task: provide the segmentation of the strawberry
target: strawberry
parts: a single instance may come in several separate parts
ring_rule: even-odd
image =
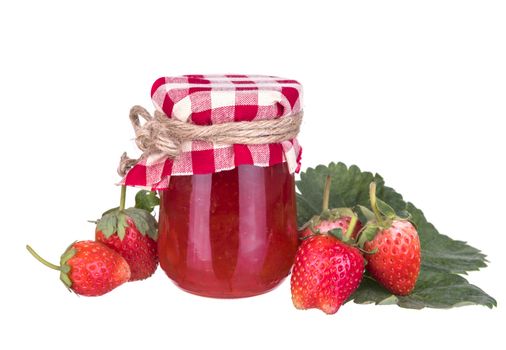
[[[372,182],[370,188],[370,199],[373,212],[368,215],[370,219],[364,228],[364,237],[359,237],[359,242],[363,242],[363,248],[373,254],[364,254],[367,261],[367,270],[381,285],[394,294],[399,295],[408,295],[413,291],[420,271],[421,253],[420,242],[416,228],[409,220],[409,215],[400,218],[389,205],[376,198],[376,184]]]
[[[302,242],[297,251],[291,278],[291,286],[292,300],[295,307],[299,309],[317,308],[328,314],[334,314],[359,286],[363,276],[364,268],[364,260],[358,248],[352,245],[354,241],[352,237],[358,217],[349,209],[343,210],[328,210],[328,200],[330,189],[330,177],[327,177],[324,193],[322,214],[311,219],[307,228],[302,231]],[[348,216],[341,216],[344,212]]]
[[[320,215],[317,215],[312,218],[303,226],[299,232],[299,238],[303,239],[312,235],[315,233],[326,233],[336,229],[340,229],[344,232],[347,232],[353,218],[353,222],[354,228],[350,234],[351,238],[355,239],[362,228],[362,224],[358,221],[354,212],[348,208],[340,208],[328,209],[329,204],[330,184],[330,177],[327,178],[323,195],[322,211]]]
[[[334,217],[326,220],[321,218],[317,221],[316,219],[311,227],[306,227],[299,232],[299,236],[301,239],[312,235],[314,231],[318,231],[324,233],[340,228],[344,232],[346,232],[350,224],[352,217],[349,213],[347,208],[339,208],[334,210]],[[351,238],[355,239],[362,228],[360,221],[356,221],[354,230],[351,234]]]
[[[126,187],[122,185],[120,207],[111,209],[105,212],[102,217],[97,223],[95,235],[96,240],[108,246],[123,256],[129,264],[131,272],[130,281],[142,280],[148,278],[155,272],[158,265],[157,242],[157,223],[155,219],[148,210],[133,207],[124,210],[125,204]]]
[[[113,250],[98,242],[92,241],[79,241],[70,245],[62,255],[60,261],[60,266],[49,263],[38,255],[30,246],[26,246],[27,250],[38,260],[45,265],[53,269],[60,271],[60,278],[69,290],[73,291],[77,294],[85,296],[98,296],[107,293],[126,282],[130,279],[130,269],[128,264],[124,258]]]
[[[364,260],[358,249],[341,241],[331,234],[318,234],[303,241],[297,252],[291,278],[291,286],[292,300],[295,307],[299,309],[317,308],[328,314],[334,314],[359,286],[363,276],[364,268]]]

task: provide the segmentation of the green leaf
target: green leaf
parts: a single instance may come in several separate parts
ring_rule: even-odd
[[[358,242],[357,242],[360,247],[364,247],[363,246],[365,242],[373,240],[376,235],[378,232],[379,227],[378,225],[369,223],[364,228],[360,235]]]
[[[412,217],[410,213],[406,210],[401,210],[397,212],[397,216],[401,219],[404,220],[411,221]]]
[[[357,205],[359,220],[364,223],[366,223],[370,221],[375,221],[376,219],[375,215],[374,214],[371,210],[366,207],[361,205]]]
[[[102,212],[102,216],[106,215],[107,214],[119,211],[119,207],[114,207],[116,208],[112,208],[108,210],[103,213]]]
[[[138,210],[131,210],[134,208],[130,208],[125,210],[126,215],[128,215],[133,221],[137,229],[140,233],[144,235],[148,233],[147,232],[149,228],[149,224],[146,220],[143,214],[138,212]]]
[[[135,208],[129,208],[125,210],[124,209],[124,213],[132,219],[136,227],[142,235],[146,234],[153,239],[157,241],[158,229],[157,230],[158,225],[156,219],[147,211],[143,209]]]
[[[469,245],[465,242],[451,239],[450,237],[440,234],[435,227],[431,223],[427,221],[422,211],[417,208],[411,203],[407,203],[407,209],[411,214],[411,219],[417,228],[420,237],[422,254],[422,265],[437,270],[454,273],[464,274],[469,271],[475,271],[487,266],[485,256],[481,251]]]
[[[108,211],[97,223],[97,231],[102,231],[105,237],[107,238],[116,233],[121,240],[125,237],[126,229],[129,225],[128,218],[132,220],[136,228],[141,234],[149,236],[156,241],[158,233],[157,227],[158,225],[156,219],[147,210],[136,208],[129,208],[121,211],[118,209]]]
[[[342,241],[344,237],[343,232],[341,228],[337,228],[329,231],[329,235],[330,234],[338,239]]]
[[[70,289],[72,285],[72,282],[69,277],[67,273],[61,272],[60,275],[60,279],[68,289]]]
[[[114,210],[116,211],[111,211],[106,214],[104,214],[97,224],[97,230],[102,232],[106,238],[110,237],[111,235],[115,233],[117,229],[118,219],[118,210]]]
[[[75,241],[67,247],[67,248],[61,256],[60,259],[60,266],[65,266],[68,260],[74,256],[77,252],[78,251],[74,248],[72,248],[73,246],[77,241]]]
[[[153,191],[142,190],[138,191],[135,197],[135,208],[143,209],[151,213],[154,209],[154,208],[160,204],[160,200],[157,195],[154,191]]]
[[[359,304],[375,303],[380,305],[391,304],[396,304],[404,308],[421,309],[425,307],[436,308],[448,308],[460,306],[476,304],[486,306],[490,308],[497,306],[497,301],[478,287],[467,282],[465,278],[455,274],[450,274],[428,268],[423,268],[421,272],[414,291],[409,296],[395,296],[382,287],[374,280],[367,275],[359,288],[350,299]]]
[[[383,179],[380,175],[362,171],[356,166],[347,167],[344,163],[332,163],[327,166],[320,165],[302,172],[297,185],[298,224],[302,224],[319,212],[325,178],[329,174],[332,178],[329,207],[333,208],[344,207],[369,206],[369,184],[374,180],[377,185],[377,197],[394,210],[398,216],[405,217],[409,213],[412,221],[417,228],[421,242],[422,266],[417,285],[413,293],[406,297],[396,297],[377,284],[372,278],[366,277],[359,288],[351,298],[357,303],[396,304],[402,307],[413,308],[421,308],[425,307],[442,308],[471,304],[478,304],[490,307],[497,305],[495,300],[479,288],[467,282],[460,274],[486,267],[485,255],[475,248],[461,241],[455,240],[439,233],[435,227],[426,219],[422,212],[411,203],[404,201],[401,195],[391,188],[386,186]],[[361,210],[361,219],[368,215]]]
[[[390,188],[384,186],[384,180],[378,175],[374,175],[369,172],[362,172],[357,166],[353,165],[348,168],[344,163],[332,163],[327,166],[320,165],[315,168],[309,168],[300,174],[300,179],[297,183],[297,188],[299,192],[297,195],[298,215],[298,224],[301,226],[314,215],[320,213],[324,182],[327,175],[331,175],[332,181],[330,193],[329,208],[352,207],[359,205],[369,207],[369,184],[374,180],[377,184],[377,197],[386,202],[398,212],[406,209],[406,203],[403,201],[402,196]]]
[[[119,212],[117,215],[117,227],[116,231],[118,236],[120,240],[123,240],[125,236],[126,230],[127,225],[128,227],[127,218],[127,217],[124,212]]]
[[[338,208],[334,210],[338,215],[339,216],[347,216],[351,217],[355,216],[355,212],[352,209],[348,208]]]
[[[384,300],[388,300],[392,303],[397,303],[397,297],[392,295],[392,294],[382,287],[371,277],[366,274],[363,279],[359,287],[351,297],[348,301],[353,301],[358,304],[368,304],[372,303],[379,304],[389,304]]]
[[[377,206],[379,211],[388,218],[391,219],[395,218],[397,215],[394,209],[385,202],[379,199],[377,199]]]

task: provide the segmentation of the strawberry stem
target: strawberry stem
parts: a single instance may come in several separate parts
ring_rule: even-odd
[[[322,212],[324,212],[328,210],[329,206],[330,186],[331,186],[331,176],[327,175],[326,179],[325,184],[323,195],[322,208]]]
[[[358,219],[356,215],[352,215],[351,218],[349,225],[344,237],[346,239],[344,240],[349,240],[352,234],[355,229],[356,225]]]
[[[126,187],[127,186],[123,185],[121,187],[121,192],[120,203],[119,210],[122,211],[125,209],[126,195]]]
[[[377,207],[376,187],[376,183],[374,181],[370,183],[370,197],[371,207],[374,213],[379,226],[382,226],[383,224],[382,216]]]
[[[61,271],[61,267],[51,263],[47,261],[41,257],[28,245],[26,245],[26,249],[30,252],[30,254],[34,257],[40,262],[50,268],[56,270]]]

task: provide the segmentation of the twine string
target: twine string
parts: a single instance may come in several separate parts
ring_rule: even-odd
[[[133,106],[130,111],[129,117],[136,136],[135,141],[137,146],[143,153],[140,158],[136,159],[129,158],[126,153],[122,155],[118,169],[118,174],[123,177],[137,162],[153,153],[162,153],[174,160],[181,152],[181,145],[188,141],[204,141],[222,144],[243,144],[247,145],[277,143],[295,138],[299,132],[303,116],[302,112],[276,119],[267,120],[232,122],[202,126],[181,121],[175,118],[169,118],[162,112],[156,110],[153,117],[145,108],[139,106]],[[145,122],[142,125],[139,118],[143,118]]]

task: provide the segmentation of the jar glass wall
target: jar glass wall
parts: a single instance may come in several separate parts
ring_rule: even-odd
[[[294,175],[289,172],[286,163],[265,167],[259,167],[251,165],[242,165],[231,170],[208,174],[171,177],[169,188],[159,193],[161,198],[158,247],[161,266],[170,278],[182,289],[195,294],[212,297],[231,298],[252,296],[266,292],[274,288],[289,274],[298,244],[296,220],[296,202],[294,184]]]

